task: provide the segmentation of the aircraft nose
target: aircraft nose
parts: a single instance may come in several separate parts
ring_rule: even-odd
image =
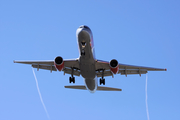
[[[78,28],[84,28],[84,25],[82,25]]]
[[[77,37],[81,34],[83,36],[89,36],[89,34],[93,34],[92,33],[89,27],[85,25],[81,25],[77,30],[76,33]]]
[[[90,28],[89,27],[85,25],[82,25],[78,28],[84,28],[90,30]]]

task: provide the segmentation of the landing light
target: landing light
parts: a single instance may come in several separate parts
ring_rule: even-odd
[[[82,41],[81,43],[83,48],[84,47],[86,46],[86,42]]]

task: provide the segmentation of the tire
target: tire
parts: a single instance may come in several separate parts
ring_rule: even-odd
[[[84,53],[82,52],[81,52],[81,55],[85,55],[85,51]]]
[[[69,83],[71,83],[72,79],[73,78],[69,77]]]
[[[101,86],[102,83],[102,79],[100,77],[100,81],[99,82]]]
[[[103,85],[105,85],[105,79],[103,79]]]
[[[72,80],[73,83],[75,83],[75,77],[73,77]]]

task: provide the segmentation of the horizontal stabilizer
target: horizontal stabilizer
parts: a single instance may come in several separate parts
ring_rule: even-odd
[[[97,90],[102,91],[122,91],[122,89],[117,88],[105,87],[98,86],[97,89]]]
[[[123,90],[118,88],[104,87],[98,86],[97,89],[99,91],[121,91]],[[77,86],[64,86],[65,88],[76,89],[87,90],[85,86],[79,85]]]
[[[79,86],[64,86],[65,88],[78,89],[87,90],[85,86],[77,85]]]

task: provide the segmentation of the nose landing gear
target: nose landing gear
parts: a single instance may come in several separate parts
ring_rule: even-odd
[[[85,55],[85,50],[83,49],[82,48],[81,55]]]
[[[81,55],[85,55],[85,50],[86,42],[84,41],[81,42],[82,48]]]

